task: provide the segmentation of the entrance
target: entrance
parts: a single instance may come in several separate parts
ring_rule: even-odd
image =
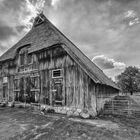
[[[53,79],[52,88],[52,104],[54,105],[56,105],[60,106],[58,105],[62,106],[63,104],[63,99],[64,101],[63,96],[63,88],[62,79]]]
[[[39,90],[40,92],[39,85],[39,77],[36,73],[36,76],[35,74],[33,75],[23,75],[25,76],[15,78],[14,83],[14,84],[15,100],[17,101],[31,103],[37,103],[39,100]]]

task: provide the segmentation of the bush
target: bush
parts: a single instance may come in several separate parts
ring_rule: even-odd
[[[47,109],[47,113],[55,113],[55,110],[53,109]]]
[[[17,107],[20,108],[24,108],[24,105],[21,105],[21,104]]]
[[[6,107],[8,105],[6,103],[2,103],[1,106],[2,107]]]

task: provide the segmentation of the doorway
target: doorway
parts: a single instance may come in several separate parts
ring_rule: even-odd
[[[30,102],[35,103],[35,85],[33,79],[32,81],[30,76],[22,76],[24,77],[19,77],[19,78],[14,80],[14,87],[15,97],[15,101],[23,102],[32,103]]]
[[[53,79],[52,86],[52,105],[61,106],[63,105],[63,99],[64,101],[63,94],[63,86],[62,79]]]

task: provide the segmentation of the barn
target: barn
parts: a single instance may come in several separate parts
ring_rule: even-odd
[[[90,114],[95,116],[100,112],[103,107],[105,102],[109,100],[112,97],[118,94],[119,90],[116,84],[112,81],[85,55],[62,33],[41,13],[41,14],[36,17],[32,28],[20,41],[4,53],[0,58],[0,99],[3,100],[4,99],[10,102],[13,101],[18,102],[37,103],[41,105],[45,105],[51,107],[55,109],[63,109],[63,111],[72,109],[79,110],[87,110]]]

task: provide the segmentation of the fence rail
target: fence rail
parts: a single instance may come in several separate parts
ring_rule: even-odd
[[[128,116],[132,117],[130,116],[139,117],[140,117],[140,106],[139,106],[130,100],[126,99],[123,97],[119,99],[113,99],[109,102],[105,104],[103,113],[106,114],[121,115]]]

